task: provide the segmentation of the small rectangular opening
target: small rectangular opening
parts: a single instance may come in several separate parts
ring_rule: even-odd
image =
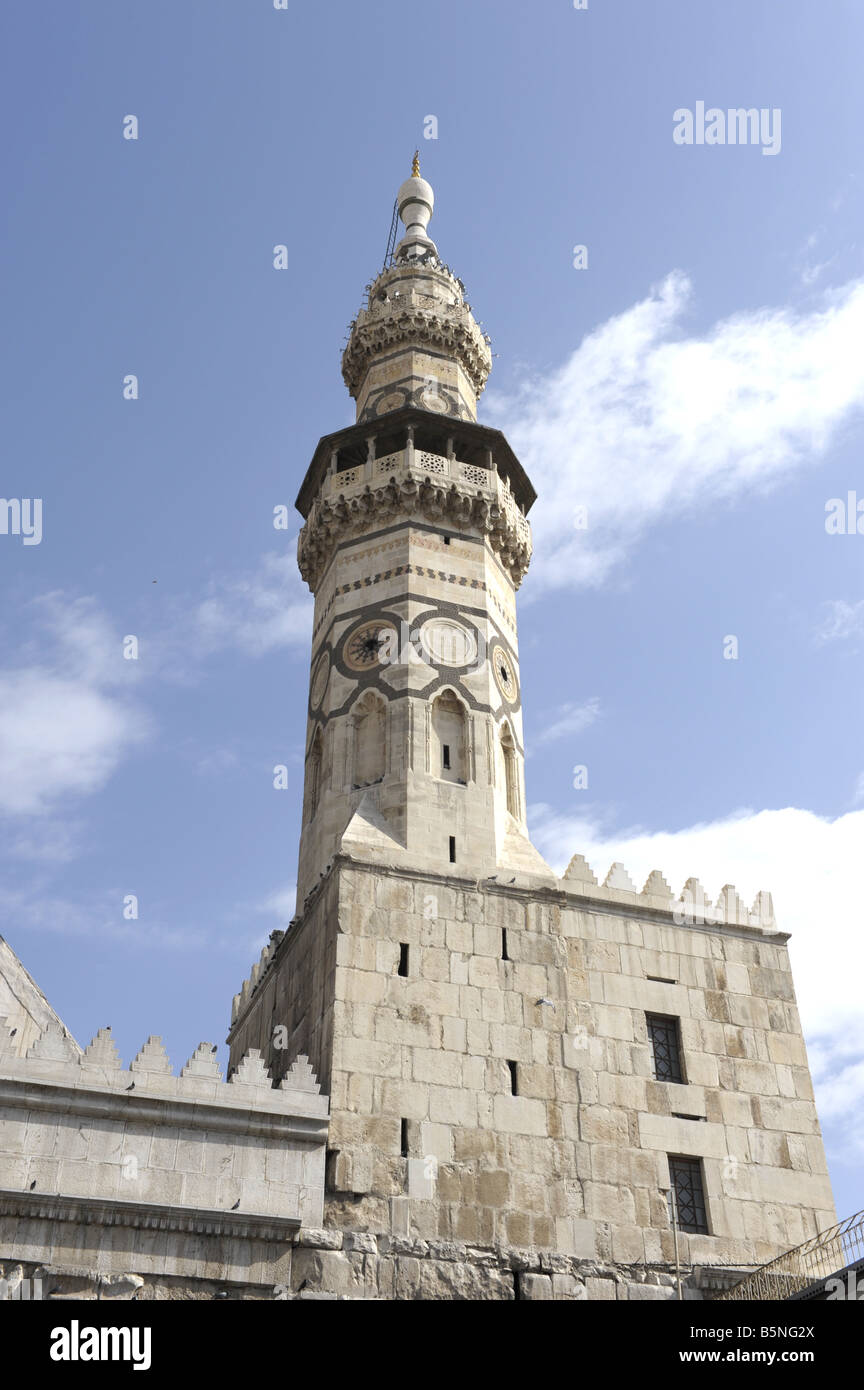
[[[449,836],[449,860],[452,864],[456,862],[456,841],[455,836]]]
[[[400,1144],[402,1157],[407,1157],[409,1152],[408,1145],[408,1120],[402,1117],[400,1128]]]
[[[501,958],[504,960],[509,960],[507,944],[507,932],[506,928],[502,928],[501,934],[502,946]]]
[[[509,1071],[510,1077],[511,1095],[518,1095],[518,1085],[517,1062],[512,1060],[508,1060],[507,1064]]]
[[[398,974],[407,978],[409,971],[409,945],[406,943],[400,943],[400,950],[398,970]]]
[[[450,540],[452,539],[448,536],[444,536],[444,544],[448,546],[450,545]]]
[[[679,1112],[672,1112],[672,1117],[690,1121],[703,1121],[707,1122],[707,1117]]]
[[[659,977],[647,974],[646,979],[653,982],[672,984],[676,984],[678,982],[674,979],[665,977]]]
[[[450,769],[451,766],[450,761],[450,746],[445,743],[442,747],[442,760],[444,769]]]
[[[686,1084],[686,1076],[684,1072],[679,1023],[679,1018],[672,1016],[646,1014],[646,1021],[648,1040],[651,1048],[655,1080],[680,1084]]]
[[[707,1216],[701,1160],[688,1156],[668,1155],[670,1186],[667,1197],[669,1209],[670,1225],[676,1218],[679,1230],[696,1234],[709,1234],[709,1228]]]

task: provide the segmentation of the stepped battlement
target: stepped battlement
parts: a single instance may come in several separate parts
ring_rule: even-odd
[[[722,925],[749,928],[774,935],[778,934],[771,893],[762,890],[758,893],[750,910],[732,883],[724,885],[714,904],[696,876],[688,878],[676,899],[661,871],[655,869],[650,873],[641,890],[636,887],[623,864],[616,862],[612,864],[601,885],[583,855],[574,854],[560,882],[562,886],[583,896],[620,905],[628,905],[670,912],[676,925],[703,927]]]
[[[22,1056],[15,1048],[5,1016],[0,1015],[0,1083],[22,1081],[126,1095],[131,1103],[143,1097],[211,1104],[246,1110],[250,1109],[326,1120],[328,1103],[305,1056],[297,1056],[283,1079],[276,1084],[257,1049],[249,1049],[226,1082],[218,1063],[215,1044],[201,1042],[176,1076],[161,1037],[150,1036],[125,1069],[109,1028],[100,1029],[84,1051],[59,1023],[49,1022],[39,1037]]]

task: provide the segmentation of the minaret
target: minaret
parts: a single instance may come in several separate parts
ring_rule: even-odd
[[[371,284],[343,355],[343,377],[357,404],[356,424],[320,440],[296,501],[305,522],[298,541],[299,569],[315,596],[302,829],[298,876],[298,907],[338,851],[399,864],[481,876],[502,867],[550,873],[526,837],[524,760],[515,596],[531,557],[530,509],[535,491],[502,433],[476,422],[477,402],[492,364],[489,344],[466,302],[462,284],[441,260],[427,230],[435,198],[415,156],[412,175],[398,190],[397,207],[405,231],[390,262]]]
[[[703,1270],[727,1270],[762,1263],[835,1222],[784,940],[769,916],[751,915],[728,884],[710,916],[696,879],[677,901],[657,870],[640,890],[616,863],[601,884],[579,853],[558,879],[527,840],[515,593],[529,563],[532,487],[502,434],[476,422],[476,404],[491,365],[488,344],[428,232],[434,197],[416,164],[396,203],[406,231],[353,324],[342,367],[357,408],[356,424],[321,439],[300,492],[299,565],[315,596],[297,913],[285,931],[275,932],[234,1001],[229,1037],[232,1073],[251,1047],[259,1050],[273,1080],[290,1084],[293,1058],[306,1056],[330,1102],[322,1232],[306,1231],[289,1259],[296,1289],[383,1298],[622,1298],[671,1294],[681,1266],[693,1291]],[[311,1163],[299,1178],[308,1195],[321,1178]]]

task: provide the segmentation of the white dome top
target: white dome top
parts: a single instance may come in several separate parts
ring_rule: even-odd
[[[437,255],[437,249],[427,234],[426,229],[434,208],[434,193],[430,184],[419,175],[419,155],[415,154],[412,176],[400,186],[397,197],[398,214],[407,231],[396,249],[396,259],[410,259],[430,251]]]

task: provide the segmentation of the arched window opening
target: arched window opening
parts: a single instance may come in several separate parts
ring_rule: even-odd
[[[467,783],[467,724],[465,708],[456,695],[450,690],[445,690],[434,701],[432,712],[433,745],[432,750],[432,774],[442,779],[463,784]]]
[[[501,734],[501,743],[504,765],[507,810],[517,821],[520,815],[519,804],[518,769],[516,750],[509,724],[504,724]]]
[[[381,697],[370,691],[363,698],[357,706],[354,715],[354,762],[352,783],[354,788],[365,787],[381,781],[385,773],[386,753],[386,706]]]

